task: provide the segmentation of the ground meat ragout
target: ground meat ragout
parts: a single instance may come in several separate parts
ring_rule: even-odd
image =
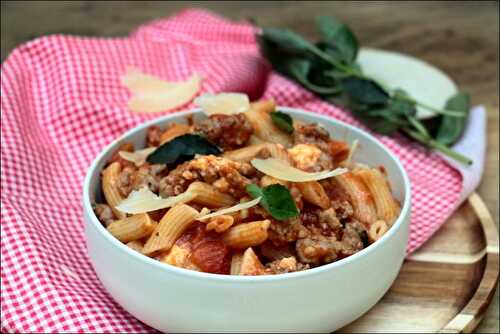
[[[136,251],[169,265],[208,273],[231,275],[271,275],[298,272],[337,261],[357,253],[379,239],[393,224],[399,213],[399,203],[393,198],[384,166],[369,166],[350,161],[351,145],[330,135],[321,125],[292,121],[293,133],[283,130],[268,117],[263,117],[262,129],[257,129],[255,122],[250,122],[246,113],[260,105],[266,106],[260,113],[268,113],[276,108],[271,100],[264,104],[252,104],[249,111],[233,114],[213,114],[201,120],[187,119],[187,125],[175,127],[171,124],[165,127],[150,126],[145,133],[145,147],[136,147],[131,143],[123,143],[107,162],[102,174],[103,202],[94,204],[95,214],[110,233]],[[182,134],[204,139],[203,144],[216,146],[221,153],[186,155],[174,163],[159,163],[146,157],[133,159],[119,151],[140,155],[141,150],[148,148],[155,152]],[[252,163],[257,159],[280,159],[290,167],[309,173],[329,171],[339,167],[346,168],[345,174],[301,183],[265,173]],[[272,212],[269,195],[262,192],[260,202],[251,206],[204,219],[204,215],[251,201],[255,196],[248,191],[249,184],[262,190],[275,186],[288,194],[287,200],[298,212],[292,216],[281,219]],[[137,212],[120,211],[125,203],[141,193],[147,193],[150,200],[165,202],[182,197],[182,201]],[[378,184],[377,192],[373,192],[373,184]],[[273,132],[279,140],[273,141]],[[377,202],[374,196],[383,196]]]

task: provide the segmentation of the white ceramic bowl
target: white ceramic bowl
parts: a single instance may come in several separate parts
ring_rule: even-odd
[[[393,226],[380,240],[352,256],[333,263],[305,271],[271,276],[229,276],[196,272],[164,264],[133,251],[109,234],[93,213],[91,203],[100,197],[100,171],[115,150],[125,141],[131,141],[138,147],[144,147],[146,129],[152,125],[164,126],[170,122],[184,122],[186,114],[194,113],[195,119],[203,117],[200,111],[184,112],[159,118],[136,127],[111,144],[99,155],[90,168],[84,184],[84,207],[86,240],[90,259],[99,278],[110,295],[125,309],[141,321],[159,330],[167,332],[198,332],[202,331],[257,332],[330,332],[351,322],[373,307],[389,288],[397,275],[405,255],[408,236],[410,215],[410,186],[408,178],[398,159],[375,139],[363,131],[330,118],[282,106],[281,110],[300,120],[320,123],[335,137],[350,142],[357,138],[360,144],[354,161],[385,166],[395,195],[402,204],[401,214]]]

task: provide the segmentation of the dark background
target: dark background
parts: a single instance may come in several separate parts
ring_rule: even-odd
[[[362,45],[407,53],[436,65],[454,79],[460,88],[471,93],[473,104],[484,104],[488,110],[488,152],[483,182],[478,191],[487,204],[498,224],[499,118],[498,113],[499,99],[498,88],[499,6],[497,1],[453,2],[393,2],[373,1],[337,2],[291,1],[247,2],[243,1],[225,2],[221,1],[205,2],[174,2],[132,1],[128,2],[92,1],[42,2],[2,1],[1,6],[1,56],[2,62],[12,49],[21,43],[45,35],[59,33],[93,36],[125,36],[139,25],[150,20],[171,15],[187,7],[202,7],[236,20],[255,20],[259,25],[288,27],[309,37],[314,37],[313,17],[319,14],[333,15],[350,25],[358,37]],[[498,289],[496,296],[477,332],[497,332],[499,327]]]

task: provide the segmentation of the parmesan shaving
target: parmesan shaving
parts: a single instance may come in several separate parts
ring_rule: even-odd
[[[196,98],[194,101],[195,104],[202,109],[204,113],[208,115],[217,114],[223,114],[230,115],[239,113],[244,112],[250,108],[250,104],[248,96],[246,94],[238,93],[221,93],[216,95],[212,94],[205,94]]]
[[[155,194],[147,187],[144,187],[139,190],[132,191],[129,196],[117,205],[116,209],[125,213],[134,214],[145,213],[173,206],[180,203],[184,203],[188,202],[196,197],[196,195],[190,192],[185,192],[178,195],[166,198],[163,198]]]
[[[352,142],[351,148],[350,148],[348,156],[345,161],[345,165],[346,167],[350,166],[352,158],[355,152],[359,145],[359,141],[360,140],[356,139]]]
[[[133,95],[128,103],[129,109],[134,112],[159,112],[174,109],[183,105],[191,101],[200,89],[201,80],[201,76],[195,73],[191,77],[185,81],[175,82],[170,82],[162,80],[150,75],[145,74],[134,68],[128,69],[127,73],[123,76],[121,82],[125,86],[131,91]]]
[[[230,213],[236,212],[247,209],[256,205],[260,202],[261,198],[262,197],[258,197],[254,199],[253,200],[237,204],[237,205],[227,208],[223,209],[207,214],[203,215],[203,214],[198,217],[197,220],[203,220],[223,215]]]
[[[150,147],[141,150],[137,150],[133,152],[123,151],[119,151],[119,155],[125,160],[132,162],[138,167],[139,167],[145,163],[147,158],[149,154],[156,150],[156,147]]]
[[[269,157],[268,159],[252,159],[251,163],[256,169],[265,174],[281,180],[296,182],[301,182],[316,181],[328,178],[342,174],[349,170],[346,168],[336,168],[335,170],[318,172],[311,173],[300,170],[289,165],[286,161]]]

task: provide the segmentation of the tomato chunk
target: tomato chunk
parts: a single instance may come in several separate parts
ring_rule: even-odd
[[[191,257],[192,262],[198,266],[202,271],[210,273],[224,274],[228,274],[230,268],[229,253],[229,249],[225,246],[223,242],[218,240],[212,240],[210,241],[205,241],[200,243],[195,246]]]

